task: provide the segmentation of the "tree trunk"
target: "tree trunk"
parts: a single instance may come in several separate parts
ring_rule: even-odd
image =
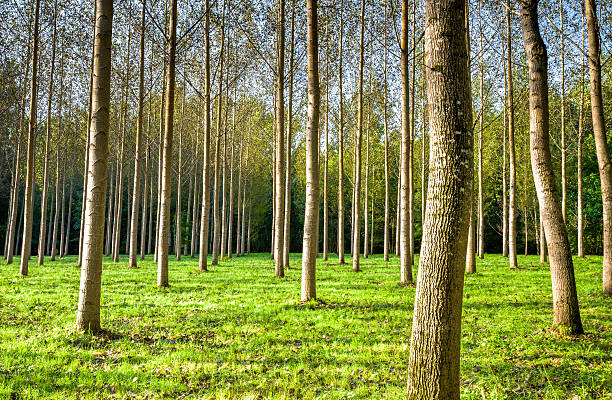
[[[567,190],[566,167],[566,155],[565,110],[565,46],[564,23],[564,19],[563,0],[559,0],[560,14],[560,30],[561,74],[561,152],[561,175],[562,201],[561,205],[562,209],[562,214],[564,223],[567,223]]]
[[[143,135],[144,89],[145,48],[146,0],[142,1],[141,25],[139,74],[138,101],[135,154],[133,192],[130,231],[129,268],[137,268],[138,227],[139,205],[141,194],[141,175],[143,152],[143,142],[142,144]],[[143,211],[142,226],[145,227],[146,199],[143,206]],[[148,168],[148,156],[146,162],[146,168]],[[144,242],[141,242],[141,247],[144,248]],[[146,197],[146,182],[145,184],[145,199]]]
[[[539,220],[540,226],[540,263],[546,263],[547,261],[547,247],[546,238],[544,230],[543,220],[542,217],[542,213],[540,212]]]
[[[171,182],[173,129],[174,125],[174,107],[175,73],[176,39],[177,11],[177,0],[171,0],[170,9],[170,21],[168,35],[168,63],[166,77],[166,101],[164,117],[165,120],[163,158],[162,171],[160,225],[159,229],[158,256],[157,287],[168,287],[168,260],[169,246],[168,242],[170,226]]]
[[[104,217],[107,183],[107,168],[109,129],[111,55],[113,4],[113,0],[97,0],[96,15],[96,25],[94,39],[94,54],[91,105],[90,137],[88,150],[90,162],[87,169],[88,182],[86,199],[88,212],[85,213],[85,220],[83,240],[83,263],[81,271],[80,288],[76,323],[78,331],[100,331],[100,304],[104,223]]]
[[[502,257],[508,257],[508,204],[507,181],[507,146],[507,125],[508,117],[507,119],[508,93],[508,83],[507,70],[504,68],[504,103],[503,114],[504,122],[503,127],[504,129],[502,134],[503,138],[503,155],[502,178]],[[505,48],[505,44],[503,44],[502,55],[502,63],[504,63]]]
[[[583,135],[584,117],[584,81],[585,57],[583,53],[580,71],[580,97],[579,120],[577,148],[577,253],[578,257],[583,258],[585,257],[584,251],[583,232],[584,228],[583,213],[583,196],[582,185],[583,181],[582,160],[582,147],[584,139]],[[582,48],[584,48],[584,14],[583,17],[582,42]]]
[[[109,184],[110,186],[107,204],[106,225],[106,231],[105,242],[104,255],[110,255],[112,238],[111,231],[112,233],[112,224],[114,213],[114,198],[115,200],[114,182],[116,181],[115,176],[114,164],[111,160],[110,164],[111,164]]]
[[[462,297],[470,209],[473,189],[473,148],[472,103],[465,28],[465,1],[427,0],[425,12],[426,30],[426,66],[437,66],[427,69],[427,89],[429,112],[430,140],[430,163],[428,195],[421,253],[421,261],[418,273],[408,370],[408,399],[459,399],[460,389],[459,377]]]
[[[62,104],[63,92],[64,88],[63,77],[64,48],[62,42],[62,56],[60,64],[60,87],[58,111],[58,127],[56,145],[56,168],[55,191],[55,211],[53,227],[51,254],[51,261],[55,261],[57,249],[58,229],[59,218],[60,210],[63,205],[62,203],[60,208],[60,201],[63,203],[63,192],[62,195],[62,199],[60,200],[60,193],[59,189],[60,185],[60,152],[62,149]],[[66,180],[64,176],[62,180]]]
[[[65,242],[64,255],[69,255],[70,234],[72,225],[72,200],[73,186],[73,182],[72,171],[71,175],[68,206],[67,220],[66,233]]]
[[[17,131],[15,164],[13,178],[13,185],[11,188],[11,193],[9,215],[9,220],[7,223],[7,241],[5,255],[7,265],[13,263],[13,256],[15,252],[15,243],[16,237],[15,232],[18,216],[18,208],[21,176],[21,167],[23,147],[23,135],[25,127],[25,107],[27,99],[27,93],[30,68],[30,57],[31,47],[30,47],[32,28],[32,19],[30,19],[28,26],[28,33],[26,57],[24,61],[25,65],[25,71],[22,83],[23,91],[21,96],[20,111]]]
[[[31,249],[33,209],[34,179],[34,163],[37,119],[38,69],[39,28],[39,18],[40,0],[35,0],[34,32],[32,58],[31,93],[30,98],[30,110],[28,134],[27,140],[26,183],[24,198],[24,209],[22,249],[21,254],[20,275],[24,276],[28,276],[28,262],[30,257]]]
[[[59,257],[62,258],[64,257],[65,232],[65,204],[66,178],[65,165],[66,163],[64,158],[63,163],[64,164],[63,171],[62,187],[61,196],[61,204],[60,211],[61,209],[60,220],[60,229],[59,250]]]
[[[479,125],[478,148],[478,231],[478,245],[477,252],[480,259],[484,259],[484,211],[483,188],[483,172],[482,151],[483,145],[484,123],[485,108],[484,105],[484,59],[483,37],[481,11],[482,0],[479,0],[478,5],[479,29],[479,36],[480,40],[479,45],[479,50],[481,54],[479,77],[479,98],[480,108]]]
[[[603,210],[603,291],[607,294],[612,294],[612,166],[607,146],[606,129],[605,125],[601,79],[601,42],[595,0],[585,0],[586,14],[588,30],[591,107],[594,135],[600,176]]]
[[[328,186],[329,164],[329,56],[328,58],[329,48],[327,41],[328,35],[327,24],[326,26],[326,59],[325,82],[325,152],[324,164],[323,199],[323,260],[328,261],[329,242],[328,205]],[[366,196],[367,194],[367,188],[366,190]]]
[[[521,22],[529,70],[530,106],[530,143],[533,175],[541,211],[550,257],[550,265],[553,293],[554,324],[568,330],[573,334],[579,334],[583,332],[580,315],[572,260],[568,238],[557,191],[549,144],[548,66],[547,50],[539,31],[537,10],[538,0],[528,0],[521,2]]]
[[[509,189],[508,236],[508,241],[509,263],[510,268],[517,268],[517,230],[516,225],[517,221],[516,214],[516,163],[514,133],[514,113],[513,90],[512,57],[512,41],[511,20],[512,10],[510,0],[506,0],[506,5],[507,11],[506,15],[507,21],[507,60],[506,64],[508,84],[508,135],[509,157]]]
[[[307,42],[308,112],[306,140],[306,192],[304,226],[302,266],[301,301],[305,302],[316,298],[316,260],[318,251],[319,197],[319,123],[320,101],[318,54],[318,31],[317,0],[306,0],[307,14]],[[363,20],[363,7],[362,9],[362,22]],[[363,37],[363,24],[362,26],[362,39]]]
[[[147,138],[147,143],[145,153],[145,159],[144,176],[143,174],[144,182],[144,189],[142,193],[143,209],[142,207],[141,227],[140,250],[141,253],[140,258],[142,260],[146,259],[145,258],[146,252],[146,241],[148,208],[149,206],[148,202],[149,182],[149,173],[150,147]]]
[[[385,35],[384,48],[383,85],[384,89],[383,96],[383,115],[384,137],[384,164],[385,186],[385,200],[383,246],[383,257],[384,261],[389,261],[389,239],[390,197],[390,189],[389,158],[389,134],[388,130],[387,103],[388,92],[387,73],[387,41]],[[388,23],[387,12],[387,7],[385,4],[385,23]]]
[[[277,81],[276,108],[276,147],[275,168],[275,199],[274,204],[275,208],[274,217],[274,245],[275,277],[284,277],[284,252],[283,254],[284,240],[285,172],[285,151],[284,136],[285,132],[284,117],[285,113],[284,106],[284,84],[285,74],[284,70],[285,56],[285,0],[279,0],[278,6],[277,27],[278,31],[277,46],[277,69],[276,77]]]
[[[183,138],[184,118],[184,114],[186,94],[186,71],[184,71],[183,92],[183,97],[181,107],[181,124],[179,132],[179,153],[177,173],[177,194],[175,214],[176,214],[175,245],[175,252],[177,260],[181,260],[182,244],[181,232],[182,212],[182,180],[183,158]]]
[[[357,130],[355,138],[355,158],[354,193],[354,213],[353,236],[353,244],[352,248],[353,258],[353,271],[357,272],[360,271],[360,206],[362,163],[361,158],[361,148],[363,129],[363,80],[364,58],[365,15],[365,0],[361,0],[361,14],[359,67],[358,90],[358,103]]]
[[[341,0],[341,6],[339,11],[340,15],[340,28],[338,46],[339,44],[338,67],[338,87],[339,109],[338,136],[338,166],[339,170],[338,179],[338,215],[337,248],[339,265],[344,265],[345,261],[344,250],[345,250],[344,229],[344,149],[343,128],[344,124],[343,115],[343,95],[342,91],[343,71],[343,32],[344,28],[343,9],[344,1]]]
[[[48,93],[46,131],[44,158],[43,185],[41,199],[41,206],[40,229],[38,247],[38,266],[42,266],[44,263],[45,250],[44,246],[47,233],[47,209],[49,178],[49,162],[51,134],[51,111],[53,96],[53,91],[56,49],[57,17],[57,0],[54,2],[53,25],[52,48]],[[56,176],[58,172],[59,166],[56,166]],[[59,155],[59,150],[56,146],[56,151]]]
[[[204,39],[204,104],[204,110],[205,114],[204,123],[204,161],[203,165],[201,214],[199,252],[199,271],[207,271],[208,246],[209,226],[210,192],[210,187],[209,183],[210,179],[210,138],[211,123],[210,118],[211,114],[210,81],[210,11],[209,0],[204,1],[205,16]]]
[[[401,108],[401,125],[400,178],[399,222],[400,258],[400,270],[401,274],[400,279],[400,284],[408,284],[412,282],[412,258],[410,252],[410,206],[409,201],[410,193],[410,157],[411,149],[409,109],[409,58],[409,54],[408,2],[404,0],[402,4],[401,18],[402,22],[401,39],[401,56],[400,60],[401,66],[402,93]]]

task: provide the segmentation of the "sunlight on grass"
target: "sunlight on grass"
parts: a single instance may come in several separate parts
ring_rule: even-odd
[[[0,268],[0,398],[57,399],[71,398],[90,399],[113,398],[282,399],[404,398],[415,287],[399,287],[399,259],[386,263],[378,255],[362,261],[363,273],[351,273],[349,260],[345,266],[319,261],[317,276],[319,301],[300,305],[300,256],[293,255],[286,279],[276,279],[268,254],[225,260],[205,274],[197,271],[197,261],[188,258],[170,263],[170,288],[156,289],[156,266],[149,257],[135,269],[128,269],[125,255],[117,265],[105,257],[102,298],[102,324],[107,333],[95,337],[74,332],[80,270],[76,266],[76,256],[38,268],[32,258],[30,278],[17,277],[18,263]],[[463,316],[461,383],[463,399],[612,399],[612,301],[601,294],[601,257],[575,258],[578,292],[586,335],[577,338],[556,336],[549,331],[552,321],[552,300],[548,266],[539,264],[537,256],[519,257],[519,270],[510,270],[501,255],[487,255],[478,265],[478,273],[466,277]]]

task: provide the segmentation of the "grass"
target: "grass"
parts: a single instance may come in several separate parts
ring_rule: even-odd
[[[156,289],[156,266],[149,257],[138,269],[127,269],[125,257],[117,264],[104,259],[102,302],[102,325],[108,332],[98,337],[79,333],[74,330],[80,271],[73,256],[38,268],[33,257],[28,278],[17,277],[18,264],[0,267],[0,398],[103,399],[161,398],[184,399],[347,399],[404,398],[415,287],[400,287],[398,258],[386,264],[379,255],[363,261],[363,273],[352,273],[349,267],[319,260],[317,288],[320,301],[299,305],[300,256],[294,255],[286,279],[273,279],[273,266],[267,254],[226,260],[205,274],[197,271],[197,262],[188,258],[170,263],[170,289]],[[575,260],[580,305],[586,334],[579,337],[558,336],[549,330],[552,323],[552,301],[549,271],[535,256],[519,257],[519,270],[510,270],[501,255],[488,255],[478,262],[478,272],[465,278],[461,364],[462,399],[612,399],[612,300],[601,294],[601,257]]]

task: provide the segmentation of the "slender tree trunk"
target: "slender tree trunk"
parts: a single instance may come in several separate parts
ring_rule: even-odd
[[[412,80],[410,90],[410,94],[406,99],[410,98],[410,116],[408,164],[408,223],[409,256],[410,266],[414,265],[414,143],[415,121],[415,98],[416,76],[416,58],[415,54],[416,48],[416,1],[412,1],[412,16],[412,65],[411,70]]]
[[[73,173],[71,172],[70,186],[69,195],[68,207],[67,220],[66,233],[65,242],[64,255],[69,255],[70,235],[72,224],[72,205],[73,183]]]
[[[100,330],[100,304],[104,223],[104,217],[107,183],[107,170],[109,127],[111,58],[113,0],[97,0],[94,51],[94,56],[91,104],[90,138],[88,152],[90,162],[87,169],[88,182],[86,199],[88,212],[85,213],[85,220],[83,240],[83,263],[81,271],[80,288],[76,324],[78,330],[95,332]]]
[[[328,203],[328,186],[329,164],[329,56],[328,58],[329,50],[328,42],[326,42],[326,59],[325,82],[325,140],[324,176],[323,187],[323,247],[323,260],[328,261],[329,244]],[[328,24],[326,27],[326,41],[328,37],[327,30]],[[367,188],[366,190],[366,196],[367,194]]]
[[[204,111],[205,115],[204,122],[204,155],[202,185],[202,194],[199,249],[199,271],[207,271],[209,224],[210,194],[210,143],[211,139],[210,135],[211,125],[210,116],[211,118],[210,77],[210,11],[209,0],[204,0],[205,16],[204,41],[204,103]]]
[[[561,74],[561,182],[562,196],[561,203],[563,219],[564,223],[567,223],[567,189],[566,166],[566,143],[565,110],[565,45],[563,0],[559,0],[560,18],[560,30]]]
[[[59,189],[60,185],[60,174],[61,170],[60,165],[60,151],[62,151],[62,106],[62,100],[64,87],[63,80],[63,67],[64,53],[63,42],[62,45],[62,52],[60,66],[60,87],[58,111],[58,126],[56,144],[56,168],[55,191],[55,211],[53,229],[50,261],[55,261],[57,250],[58,228],[60,209],[64,205],[59,203],[63,201],[63,192],[62,195],[62,199],[60,200],[60,193]]]
[[[504,101],[503,116],[504,120],[503,131],[503,155],[502,178],[502,257],[508,257],[508,201],[507,178],[508,163],[507,156],[507,126],[508,116],[507,118],[508,98],[508,82],[507,71],[504,67]],[[506,50],[506,46],[504,42],[502,52],[502,63],[504,63],[504,58]]]
[[[360,271],[360,262],[359,258],[360,250],[360,205],[362,164],[361,157],[361,148],[363,129],[363,80],[364,58],[365,15],[365,0],[361,0],[360,48],[359,63],[358,100],[357,131],[355,137],[355,151],[354,200],[353,244],[352,248],[353,258],[353,271],[357,272]]]
[[[292,139],[293,99],[293,86],[294,50],[295,42],[294,38],[295,30],[295,0],[291,0],[291,17],[290,24],[291,28],[290,41],[288,81],[289,85],[288,90],[288,98],[287,121],[286,125],[287,129],[286,146],[285,184],[284,228],[283,237],[284,241],[283,252],[283,267],[289,268],[291,237],[290,239],[291,201],[291,161]]]
[[[319,196],[319,122],[320,100],[318,53],[318,31],[317,0],[306,0],[307,14],[307,65],[308,87],[308,112],[306,142],[306,193],[303,242],[302,271],[301,298],[303,302],[316,298],[316,261],[318,250]],[[362,9],[362,22],[363,20],[363,7]]]
[[[418,273],[408,369],[408,399],[459,399],[460,391],[459,377],[462,297],[470,208],[473,193],[473,150],[472,105],[466,36],[465,2],[449,0],[427,0],[425,11],[426,66],[436,65],[437,68],[426,68],[430,134],[430,174],[420,267]]]
[[[145,153],[145,163],[143,179],[144,177],[144,189],[142,193],[143,209],[142,207],[141,227],[140,250],[141,253],[140,258],[142,260],[146,259],[145,258],[146,252],[146,241],[148,208],[149,206],[148,202],[149,182],[149,174],[150,146],[147,138],[147,143]]]
[[[191,217],[192,229],[191,234],[190,253],[190,257],[194,258],[195,256],[197,240],[198,214],[198,207],[199,193],[198,182],[199,160],[200,134],[199,129],[196,133],[195,163],[194,168],[193,186],[192,213]]]
[[[186,71],[183,71],[185,75],[183,85],[183,97],[181,107],[181,124],[179,132],[179,154],[177,176],[177,194],[175,214],[176,214],[176,229],[175,252],[177,260],[181,260],[182,244],[181,232],[182,212],[182,180],[183,158],[183,138],[184,118],[184,114],[186,94]]]
[[[13,185],[11,188],[11,196],[9,214],[9,220],[7,224],[7,241],[5,255],[7,264],[12,264],[15,251],[15,230],[17,223],[20,186],[21,178],[23,143],[23,139],[25,127],[25,111],[27,98],[28,80],[30,76],[30,64],[31,46],[30,48],[32,29],[32,20],[30,19],[28,26],[28,35],[26,56],[24,61],[25,65],[25,71],[22,83],[23,91],[21,96],[20,111],[17,130],[15,163],[13,179]]]
[[[39,18],[40,0],[35,0],[34,21],[34,32],[32,56],[32,72],[31,79],[30,112],[27,142],[26,175],[26,184],[24,198],[24,206],[23,233],[20,270],[20,275],[24,276],[28,276],[28,266],[31,250],[33,207],[34,181],[34,159],[36,135],[37,113],[38,75],[38,59],[39,37]]]
[[[64,164],[63,171],[62,185],[61,198],[61,205],[60,209],[61,213],[60,218],[60,229],[59,250],[59,257],[62,258],[64,257],[65,230],[65,204],[66,178],[65,165],[66,163],[64,158],[62,163]]]
[[[399,216],[400,262],[400,284],[407,284],[412,282],[412,258],[410,252],[410,184],[410,157],[411,149],[409,107],[409,65],[408,52],[409,54],[408,2],[405,0],[402,3],[401,54],[401,73],[402,85],[401,118],[402,123],[401,132],[400,178],[400,201],[398,206],[400,210]]]
[[[129,259],[130,246],[131,240],[131,229],[132,231],[131,219],[132,211],[134,207],[133,196],[133,191],[128,183],[127,186],[127,199],[128,203],[127,212],[126,219],[127,217],[127,224],[126,237],[125,244],[126,244],[125,248],[125,252]],[[130,176],[129,170],[126,174],[126,176]]]
[[[138,228],[139,204],[141,195],[141,175],[143,152],[143,132],[144,92],[145,45],[146,0],[142,0],[140,49],[138,101],[135,154],[133,192],[130,231],[129,267],[133,268],[137,267]],[[145,227],[146,199],[146,181],[145,184],[145,192],[143,210],[142,226]],[[145,174],[148,168],[148,156],[147,154]],[[141,241],[141,248],[144,248],[144,241]],[[142,233],[144,234],[144,228]]]
[[[582,59],[582,63],[580,71],[580,98],[579,121],[577,147],[577,251],[577,256],[584,259],[584,249],[583,232],[584,228],[583,213],[583,196],[582,185],[583,181],[582,158],[582,147],[584,139],[583,135],[584,125],[584,81],[585,57],[583,53]],[[582,40],[582,48],[584,48],[584,14],[583,17]]]
[[[338,62],[338,87],[339,109],[338,136],[338,166],[339,170],[338,181],[338,226],[337,237],[338,243],[337,247],[338,257],[338,261],[340,265],[344,265],[345,261],[344,250],[345,252],[344,227],[344,146],[343,129],[344,125],[343,112],[343,95],[342,91],[343,71],[343,34],[344,28],[343,9],[344,1],[341,0],[340,15],[339,49]]]
[[[397,192],[396,207],[395,230],[395,253],[396,257],[400,257],[400,236],[401,214],[400,216],[401,208],[401,203],[400,205],[401,197],[401,171],[398,175],[397,184]],[[401,169],[401,142],[400,144],[400,171]]]
[[[275,176],[274,227],[274,245],[275,277],[284,277],[284,248],[285,184],[285,146],[284,142],[285,128],[284,90],[285,70],[284,72],[285,56],[285,0],[279,0],[278,4],[277,27],[278,32],[277,45],[277,70],[276,76],[277,82],[276,105],[276,138]]]
[[[607,294],[612,294],[612,167],[608,150],[604,114],[601,79],[601,42],[595,0],[585,0],[587,24],[588,28],[590,83],[591,106],[593,127],[600,176],[603,210],[603,291]]]
[[[111,161],[109,182],[110,188],[108,192],[109,194],[107,203],[106,224],[105,246],[104,251],[105,255],[109,255],[111,250],[111,246],[112,238],[111,234],[112,230],[112,223],[114,212],[113,210],[114,206],[114,200],[115,196],[114,187],[115,178],[114,163]]]
[[[363,252],[364,258],[369,258],[369,230],[370,228],[368,223],[369,205],[369,197],[370,189],[369,185],[370,177],[370,110],[368,110],[366,125],[365,132],[366,130],[366,154],[365,177],[364,206],[363,218],[364,220],[364,231]],[[371,93],[371,78],[370,81],[368,93]],[[370,79],[372,75],[370,72]]]
[[[516,198],[516,163],[514,133],[514,112],[513,89],[512,58],[512,39],[511,18],[512,12],[510,0],[506,0],[507,16],[507,59],[506,66],[507,70],[508,88],[507,98],[508,106],[508,135],[509,157],[509,195],[508,230],[509,228],[508,239],[509,265],[511,269],[517,267],[517,233]]]
[[[149,205],[150,203],[149,209],[148,224],[147,247],[147,254],[151,254],[153,250],[152,247],[152,242],[154,233],[153,230],[153,194],[154,190],[153,179],[153,169],[150,174],[149,197]]]
[[[57,0],[54,2],[53,25],[52,48],[48,93],[46,131],[44,158],[43,185],[41,199],[41,206],[40,229],[38,247],[38,266],[42,266],[44,263],[45,250],[44,246],[47,233],[47,209],[49,178],[49,163],[51,132],[51,111],[53,98],[55,61],[56,50],[57,18]],[[56,173],[58,168],[60,166],[56,166]],[[57,147],[55,152],[58,152]]]
[[[234,195],[234,165],[236,129],[236,109],[237,105],[236,92],[236,88],[234,88],[233,110],[232,121],[232,127],[231,150],[229,173],[230,173],[229,198],[228,225],[227,223],[227,255],[231,260],[233,251],[232,248],[233,224]]]
[[[168,242],[170,226],[171,182],[173,129],[174,125],[174,108],[175,74],[176,36],[177,14],[177,0],[171,0],[170,9],[170,21],[168,35],[168,63],[166,77],[166,104],[164,116],[164,143],[162,172],[160,226],[159,228],[157,286],[162,287],[168,286],[168,260],[169,246]]]
[[[572,258],[566,228],[564,223],[552,165],[549,143],[548,67],[547,51],[539,30],[537,10],[538,0],[526,0],[521,3],[521,22],[529,70],[530,106],[530,143],[533,175],[541,211],[550,257],[550,268],[552,281],[554,324],[568,330],[573,334],[583,333],[578,303]]]
[[[223,65],[224,59],[223,54],[225,42],[225,27],[222,22],[221,31],[221,47],[219,71],[220,71],[219,81],[217,114],[215,148],[215,163],[214,186],[214,202],[213,207],[214,229],[213,236],[212,259],[212,265],[217,265],[220,245],[221,222],[219,213],[220,213],[220,173],[220,154],[221,150],[220,145],[222,121],[222,104],[223,82]]]
[[[388,127],[387,104],[388,91],[387,72],[387,41],[385,35],[384,50],[383,83],[384,90],[383,95],[383,115],[384,137],[384,164],[385,186],[385,201],[384,222],[383,255],[384,261],[389,261],[389,236],[390,200],[390,189],[389,158],[389,136]],[[385,22],[388,23],[386,4],[385,6]]]
[[[484,59],[483,37],[481,11],[482,1],[479,0],[478,5],[479,29],[479,36],[480,40],[479,45],[479,50],[481,54],[479,77],[479,98],[480,108],[479,125],[478,148],[478,225],[477,229],[478,239],[478,245],[477,252],[480,259],[484,259],[484,211],[483,188],[483,153],[484,117],[485,113],[484,96]]]

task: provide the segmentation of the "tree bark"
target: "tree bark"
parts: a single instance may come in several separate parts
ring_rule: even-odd
[[[343,128],[344,124],[343,115],[343,95],[342,91],[343,71],[343,36],[344,28],[343,9],[344,1],[341,0],[340,15],[340,28],[338,46],[339,44],[338,67],[338,86],[339,108],[338,137],[338,166],[339,170],[338,181],[338,215],[337,248],[339,265],[344,265],[345,261],[344,250],[345,250],[344,229],[344,147]]]
[[[157,287],[166,287],[169,285],[168,278],[168,260],[169,246],[168,242],[170,226],[171,182],[173,132],[174,124],[174,108],[175,74],[176,38],[177,12],[177,0],[171,0],[170,7],[170,21],[168,35],[168,60],[166,78],[166,101],[164,117],[165,121],[163,158],[162,171],[160,225],[159,229]]]
[[[407,0],[402,0],[401,22],[401,56],[400,60],[401,68],[402,95],[401,106],[401,125],[400,176],[399,222],[400,260],[400,284],[408,284],[412,282],[412,258],[410,252],[410,206],[409,201],[410,193],[410,158],[411,148],[409,106],[409,87],[410,83],[409,76],[409,51],[408,4]]]
[[[473,148],[472,105],[465,23],[466,3],[461,0],[427,0],[425,9],[426,41],[427,90],[429,111],[430,143],[429,183],[420,267],[418,271],[408,373],[408,399],[459,399],[460,389],[459,379],[462,295],[470,209],[473,189]]]
[[[295,37],[295,0],[291,0],[291,31],[290,42],[289,65],[289,75],[288,79],[289,83],[288,93],[287,126],[285,180],[284,234],[283,232],[284,243],[283,256],[284,257],[283,264],[285,268],[289,268],[290,258],[290,249],[291,241],[290,235],[291,231],[290,227],[291,215],[291,162],[292,140],[293,101],[294,57]]]
[[[71,172],[70,186],[69,195],[68,207],[67,220],[66,233],[65,242],[64,255],[69,255],[70,238],[70,234],[72,225],[72,204],[73,182],[73,173]]]
[[[308,88],[308,112],[306,142],[306,192],[304,226],[302,265],[301,301],[305,302],[316,298],[316,260],[318,251],[319,197],[319,125],[320,99],[318,53],[318,31],[317,0],[306,0],[307,16],[307,66]],[[356,254],[360,253],[357,249]]]
[[[584,139],[583,135],[584,127],[584,81],[585,57],[583,53],[580,71],[580,97],[579,120],[577,148],[577,256],[584,259],[584,248],[583,233],[584,229],[583,212],[583,194],[582,185],[583,181],[582,158],[582,147]],[[582,48],[584,48],[584,13],[583,16],[582,41]]]
[[[549,142],[548,66],[548,60],[546,47],[540,35],[537,10],[538,0],[521,0],[521,22],[529,70],[530,108],[530,144],[533,175],[539,202],[550,258],[550,268],[552,281],[554,324],[574,334],[579,334],[583,332],[578,304],[572,257],[556,186],[554,170],[552,166]]]
[[[38,69],[39,29],[39,18],[40,0],[36,0],[34,14],[34,31],[32,57],[32,71],[31,80],[30,111],[27,142],[26,169],[26,184],[24,197],[23,226],[24,224],[20,268],[20,275],[24,276],[28,276],[28,265],[31,249],[33,206],[34,180],[34,163],[37,119]]]
[[[483,157],[482,150],[483,146],[484,120],[485,109],[484,104],[484,59],[483,37],[481,12],[482,0],[479,0],[478,5],[479,29],[479,36],[480,40],[479,45],[480,56],[479,87],[479,98],[480,108],[479,125],[478,148],[478,225],[477,229],[478,239],[478,245],[477,252],[480,259],[484,259],[484,210],[483,187]]]
[[[176,215],[175,252],[177,260],[181,260],[182,244],[181,230],[182,216],[182,180],[183,158],[183,139],[184,117],[186,94],[186,71],[184,71],[183,92],[183,96],[181,106],[181,124],[179,132],[179,151],[177,177],[177,194],[175,214]]]
[[[361,158],[361,148],[363,129],[363,80],[364,58],[365,15],[365,0],[361,0],[360,46],[359,65],[358,92],[358,104],[357,127],[355,138],[355,158],[354,193],[354,212],[353,235],[353,244],[352,248],[353,262],[353,272],[360,271],[360,206],[362,163]]]
[[[65,175],[62,179],[63,183],[62,188],[62,197],[60,201],[60,193],[59,189],[60,185],[60,173],[62,170],[60,167],[60,152],[62,149],[62,128],[62,111],[64,88],[63,74],[64,70],[64,42],[62,42],[60,69],[60,89],[58,103],[58,125],[56,141],[56,168],[55,191],[55,211],[53,228],[51,253],[51,261],[55,261],[57,249],[58,227],[60,209],[63,215],[63,200],[65,181]],[[60,254],[61,252],[61,242],[60,244]]]
[[[585,0],[585,9],[588,31],[591,108],[594,135],[600,176],[603,210],[603,291],[607,294],[612,294],[612,167],[608,150],[604,114],[601,78],[601,42],[595,0]]]
[[[144,89],[145,48],[146,0],[142,0],[140,50],[138,101],[135,158],[134,165],[134,173],[133,192],[130,231],[129,268],[137,268],[138,227],[139,205],[141,194],[141,175],[143,152],[143,142],[142,144],[143,135]],[[143,211],[142,226],[145,227],[146,200],[144,200]],[[148,169],[148,156],[145,163]],[[141,242],[141,247],[144,248],[144,242]],[[145,184],[145,197],[146,198],[146,182]]]
[[[85,213],[85,220],[83,240],[83,263],[81,271],[80,288],[76,324],[78,330],[96,332],[100,330],[100,304],[104,223],[104,217],[107,183],[107,170],[109,127],[111,56],[113,4],[113,0],[96,0],[96,25],[94,38],[94,54],[91,105],[90,138],[88,152],[90,162],[87,169],[88,182],[86,199],[88,212]]]
[[[207,271],[209,224],[210,194],[210,139],[211,122],[210,119],[211,114],[210,81],[210,11],[209,0],[204,0],[205,16],[204,41],[204,103],[204,155],[202,185],[201,219],[200,226],[199,259],[198,263],[199,271]]]
[[[506,5],[507,11],[506,15],[507,23],[507,60],[506,64],[508,84],[508,135],[509,157],[509,197],[508,204],[509,208],[508,215],[508,241],[509,263],[510,268],[517,268],[517,230],[516,225],[517,221],[516,212],[516,162],[514,132],[514,112],[513,89],[512,58],[512,39],[511,20],[512,10],[510,0],[506,0]]]
[[[278,31],[277,46],[277,67],[276,80],[277,78],[276,111],[276,146],[275,169],[275,199],[274,203],[275,209],[274,216],[275,220],[274,227],[274,245],[275,277],[284,277],[284,252],[283,254],[284,240],[285,172],[285,147],[284,143],[285,125],[284,117],[285,113],[284,106],[284,84],[285,74],[284,70],[285,56],[285,0],[279,0],[278,5],[277,27]]]
[[[384,164],[385,186],[385,202],[383,244],[383,257],[384,261],[389,261],[389,235],[390,201],[390,189],[389,158],[389,134],[388,130],[387,101],[388,93],[387,70],[387,41],[385,35],[384,48],[383,81],[383,118],[384,140]],[[386,4],[385,6],[385,23],[388,23]]]
[[[40,229],[38,247],[38,266],[44,265],[45,247],[44,248],[47,232],[47,209],[49,178],[49,159],[51,135],[51,111],[53,98],[55,61],[56,50],[57,18],[57,0],[54,2],[53,25],[52,48],[48,93],[47,110],[46,132],[44,156],[43,185],[41,199],[41,206]],[[60,166],[56,166],[56,173],[59,167]],[[56,152],[59,152],[56,147]]]

